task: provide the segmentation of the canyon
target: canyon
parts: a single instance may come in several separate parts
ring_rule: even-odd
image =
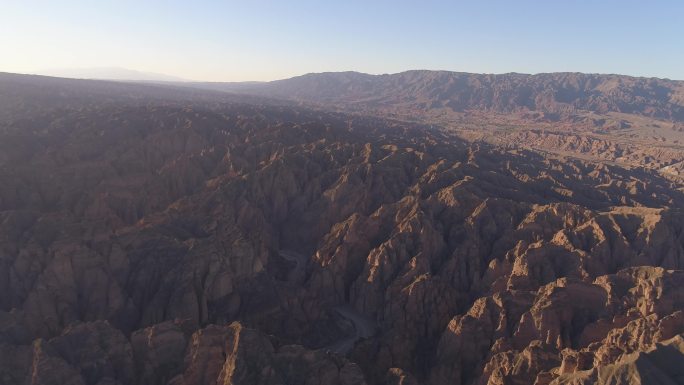
[[[681,384],[684,380],[684,186],[679,174],[684,171],[684,82],[585,74],[489,75],[413,71],[396,75],[320,74],[262,84],[140,84],[0,74],[0,382],[4,384],[124,385],[129,384],[464,384]]]

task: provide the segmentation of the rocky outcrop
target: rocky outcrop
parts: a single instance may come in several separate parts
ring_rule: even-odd
[[[573,281],[563,278],[542,287],[536,292],[515,293],[513,297],[499,293],[479,299],[466,315],[454,317],[440,340],[437,363],[431,375],[431,381],[436,384],[449,383],[455,377],[466,383],[475,380],[481,384],[526,383],[548,384],[558,376],[600,368],[618,362],[628,356],[651,349],[658,343],[684,332],[682,290],[675,282],[682,282],[681,272],[667,271],[661,268],[641,267],[622,270],[616,274],[599,277],[592,282]]]
[[[358,366],[343,359],[320,351],[310,351],[300,346],[292,345],[275,346],[269,338],[253,330],[245,328],[241,324],[234,323],[226,327],[210,326],[195,333],[192,337],[185,360],[185,371],[169,383],[176,385],[211,384],[217,383],[226,384],[281,384],[285,383],[359,385],[365,384],[362,372]]]
[[[680,384],[684,379],[684,372],[683,368],[684,360],[684,335],[679,335],[657,344],[653,347],[644,351],[632,353],[612,363],[589,370],[575,372],[571,374],[563,374],[553,381],[551,385],[572,384],[582,385],[587,384],[623,384],[627,385],[646,384]]]
[[[9,384],[29,383],[34,384],[170,384],[179,385],[202,384],[278,384],[287,383],[357,385],[367,384],[359,366],[338,356],[321,351],[313,351],[297,345],[280,345],[275,339],[236,323],[226,326],[210,325],[189,335],[185,324],[176,322],[167,322],[134,332],[130,340],[105,321],[74,325],[57,337],[48,340],[38,339],[30,346],[14,347],[12,351],[3,350],[3,382]]]

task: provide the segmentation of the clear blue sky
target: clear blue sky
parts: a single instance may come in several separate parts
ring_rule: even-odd
[[[626,74],[684,79],[684,1],[609,0],[467,1],[340,0],[282,1],[251,0],[233,1],[81,0],[0,0],[0,71],[27,72],[48,68],[69,68],[113,66],[168,74],[196,80],[232,81],[239,80],[270,80],[311,72],[353,70],[372,73],[391,73],[411,69],[437,69],[485,73],[573,71]]]

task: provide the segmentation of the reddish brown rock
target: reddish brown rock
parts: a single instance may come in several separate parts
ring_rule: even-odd
[[[434,384],[515,383],[547,384],[563,376],[599,371],[682,333],[683,197],[677,181],[657,170],[566,158],[520,148],[465,142],[445,130],[379,117],[336,113],[259,99],[149,86],[1,76],[0,99],[0,301],[0,356],[0,376],[9,383],[217,383],[430,383]],[[584,154],[625,152],[627,164],[639,156],[619,143],[594,138],[578,139],[573,151]],[[556,106],[546,94],[539,103],[564,124],[584,117],[571,115],[576,107]],[[569,138],[533,132],[525,137],[564,149],[572,148]]]

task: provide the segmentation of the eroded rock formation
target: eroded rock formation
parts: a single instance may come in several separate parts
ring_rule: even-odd
[[[648,378],[644,364],[676,384],[681,372],[662,356],[680,358],[684,318],[684,236],[683,195],[678,184],[653,170],[550,157],[535,152],[467,142],[421,124],[315,110],[273,102],[183,91],[167,96],[154,86],[120,85],[107,97],[100,82],[62,81],[45,88],[40,99],[41,79],[20,78],[0,92],[8,103],[0,128],[0,379],[7,384],[350,384],[558,384],[622,381],[625,376]]]

